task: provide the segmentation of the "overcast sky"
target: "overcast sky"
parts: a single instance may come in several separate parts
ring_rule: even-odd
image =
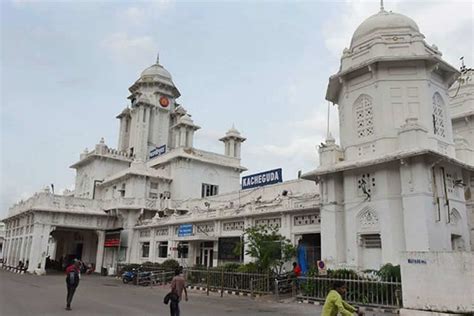
[[[153,2],[83,1],[11,1],[1,0],[1,173],[0,218],[6,216],[9,205],[54,182],[57,192],[73,187],[75,172],[69,167],[86,147],[92,149],[102,136],[110,147],[117,148],[118,120],[114,118],[127,104],[128,88],[138,77],[143,69],[153,64],[159,50],[161,64],[169,70],[182,95],[179,100],[202,129],[196,133],[195,147],[223,153],[224,147],[218,140],[233,124],[247,139],[242,148],[242,163],[252,173],[282,167],[284,180],[296,179],[298,170],[309,171],[317,166],[317,146],[326,136],[327,104],[324,99],[328,78],[338,70],[342,50],[349,45],[352,33],[363,20],[379,11],[379,1],[206,1],[157,1]],[[428,43],[437,45],[448,62],[458,68],[460,56],[464,56],[467,64],[473,66],[473,10],[473,1],[385,1],[385,8],[411,17],[417,22]],[[338,137],[336,110],[331,109],[331,132]]]

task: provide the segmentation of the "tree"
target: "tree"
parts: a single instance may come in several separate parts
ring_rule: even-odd
[[[244,232],[245,238],[245,253],[256,259],[256,263],[259,269],[266,270],[272,269],[274,272],[280,274],[284,264],[292,259],[296,254],[296,248],[292,245],[291,241],[278,233],[278,228],[269,226],[248,227]]]

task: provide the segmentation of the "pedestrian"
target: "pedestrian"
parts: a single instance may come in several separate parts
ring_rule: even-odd
[[[301,275],[301,269],[297,262],[293,262],[293,268],[292,272],[293,276],[293,290],[296,291],[299,287],[299,282],[298,277],[302,276]]]
[[[66,283],[67,289],[66,310],[71,310],[71,303],[75,292],[79,284],[80,274],[80,270],[81,262],[78,260],[74,260],[73,264],[69,265],[66,269]]]
[[[323,308],[321,316],[335,316],[339,315],[344,316],[351,316],[356,312],[358,316],[362,316],[365,314],[357,308],[352,306],[343,300],[342,297],[347,293],[347,287],[344,281],[335,281],[333,285],[333,289],[329,292],[326,298]]]
[[[186,284],[183,274],[182,276],[183,270],[183,269],[180,265],[175,271],[175,275],[172,280],[171,283],[171,292],[176,294],[178,297],[178,299],[171,299],[170,302],[170,315],[173,316],[180,316],[179,302],[182,300],[182,296],[183,290],[185,295],[185,300],[188,301],[188,297],[186,288]]]
[[[301,269],[299,265],[298,266],[297,262],[293,262],[293,272],[296,277],[302,276],[301,275]]]

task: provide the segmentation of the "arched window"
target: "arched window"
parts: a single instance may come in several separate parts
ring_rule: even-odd
[[[374,135],[374,120],[372,100],[368,95],[364,95],[359,96],[354,105],[355,113],[355,117],[356,129],[358,137],[362,138]]]
[[[443,137],[445,137],[445,120],[444,107],[445,105],[443,100],[441,96],[437,91],[433,96],[433,112],[432,117],[434,134]]]

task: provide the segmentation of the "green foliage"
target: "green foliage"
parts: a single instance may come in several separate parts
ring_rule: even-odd
[[[241,265],[238,263],[226,263],[220,268],[227,272],[237,271],[240,267]]]
[[[376,274],[383,280],[391,280],[389,279],[397,280],[401,281],[401,272],[400,267],[399,265],[395,266],[389,263],[385,264],[385,266],[384,264]]]
[[[343,279],[360,279],[356,271],[347,269],[343,269],[331,270],[329,268],[328,272],[328,276],[332,278]]]
[[[173,259],[167,259],[161,264],[161,268],[164,270],[169,271],[174,271],[180,266],[178,262],[179,261],[177,261]]]
[[[239,272],[246,273],[259,273],[259,268],[255,262],[251,262],[249,263],[245,264],[238,266],[240,267],[236,270]]]
[[[246,245],[245,253],[256,259],[256,263],[258,268],[265,271],[271,269],[276,273],[280,274],[284,264],[292,259],[296,254],[296,248],[292,245],[291,241],[278,233],[278,227],[262,226],[257,227],[250,227],[246,229],[244,233],[246,237],[245,241]]]

